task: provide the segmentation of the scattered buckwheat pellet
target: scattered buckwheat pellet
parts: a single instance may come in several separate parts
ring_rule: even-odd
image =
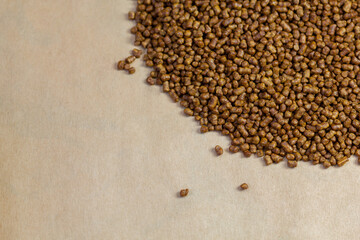
[[[131,65],[126,63],[124,66],[124,70],[129,70],[131,67]]]
[[[181,198],[182,197],[186,197],[188,195],[189,191],[189,189],[183,189],[179,192]]]
[[[184,109],[184,113],[189,116],[192,116],[194,112],[192,112],[194,111],[189,108],[185,108],[187,109]]]
[[[244,190],[248,189],[248,184],[246,183],[244,183],[240,185],[240,187],[243,191]]]
[[[135,69],[134,67],[130,67],[128,70],[129,75],[130,74],[134,74],[136,70]]]
[[[229,150],[233,152],[241,150],[246,157],[256,154],[264,158],[266,165],[280,162],[287,158],[289,167],[295,167],[299,161],[311,161],[314,165],[323,164],[325,168],[332,166],[343,166],[351,155],[360,155],[360,13],[360,1],[315,0],[312,2],[300,0],[229,1],[221,0],[206,1],[174,0],[163,1],[137,0],[137,13],[129,12],[129,19],[135,19],[136,25],[130,30],[135,36],[134,45],[145,48],[144,62],[153,69],[151,76],[175,102],[180,102],[186,114],[195,118],[201,124],[201,132],[216,131],[228,136],[232,143]]]
[[[201,125],[200,131],[201,133],[205,133],[209,131],[208,127],[204,125],[202,127]]]
[[[338,166],[342,166],[347,162],[349,161],[347,157],[345,156],[344,156],[339,160],[338,160],[337,164]]]
[[[136,16],[135,12],[131,11],[128,13],[128,19],[130,20],[134,20]]]
[[[155,79],[151,77],[148,77],[146,80],[146,82],[150,85],[154,85],[155,83]]]
[[[268,165],[272,164],[273,162],[270,156],[269,155],[265,155],[264,158],[265,164]]]
[[[294,168],[297,166],[297,161],[288,160],[287,165],[289,166],[287,167]]]
[[[350,12],[352,5],[351,0],[348,0],[344,2],[343,8],[344,12],[348,13],[349,12]]]
[[[125,61],[125,62],[129,64],[133,63],[136,59],[136,57],[134,56],[130,56],[126,58]]]
[[[223,153],[223,148],[221,146],[217,145],[215,147],[215,151],[217,154],[218,155],[222,155]]]
[[[244,156],[247,157],[249,157],[253,154],[248,150],[244,150],[246,151],[243,151]]]
[[[117,65],[119,71],[120,70],[124,70],[125,65],[125,61],[121,60],[120,60]]]
[[[330,162],[326,160],[326,162],[325,160],[323,164],[324,168],[328,168],[332,165],[331,164]]]
[[[137,57],[135,58],[140,58],[142,54],[142,50],[137,49],[133,49],[132,52],[133,56]]]
[[[233,153],[236,153],[240,151],[240,148],[237,146],[232,145],[229,147],[229,151]]]

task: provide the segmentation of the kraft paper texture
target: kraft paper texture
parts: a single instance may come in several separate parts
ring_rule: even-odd
[[[200,134],[198,122],[182,114],[182,109],[156,86],[148,86],[144,81],[150,70],[139,60],[135,61],[136,73],[132,76],[116,70],[115,63],[131,54],[133,38],[129,29],[135,24],[127,20],[127,12],[135,9],[136,2],[128,0],[28,0],[0,0],[0,239],[8,240],[59,239],[106,239],[272,239],[277,240],[300,239],[360,239],[360,167],[355,158],[341,168],[324,169],[301,161],[296,169],[288,169],[285,162],[267,167],[260,158],[243,158],[240,154],[230,154],[227,150],[218,158],[212,149],[218,144],[227,149],[230,143],[228,138],[216,133]],[[176,194],[183,188],[190,188],[189,196],[180,199]],[[241,192],[237,187],[245,181],[250,189]]]

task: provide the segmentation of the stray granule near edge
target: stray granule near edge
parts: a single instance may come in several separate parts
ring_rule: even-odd
[[[240,185],[240,187],[243,191],[244,190],[248,189],[248,184],[246,183],[244,183]]]
[[[180,197],[186,197],[188,195],[189,191],[189,189],[182,189],[179,194],[180,194]]]
[[[221,146],[217,145],[215,147],[215,151],[217,154],[218,155],[222,155],[223,153],[223,148]]]

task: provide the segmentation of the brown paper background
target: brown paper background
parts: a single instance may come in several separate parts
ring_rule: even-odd
[[[51,0],[0,0],[0,239],[266,239],[360,239],[360,167],[353,158],[345,167],[327,169],[302,162],[297,169],[288,169],[285,163],[265,167],[262,160],[255,158],[246,158],[226,152],[220,158],[214,155],[212,148],[217,144],[228,147],[228,139],[216,133],[199,134],[199,125],[192,119],[184,116],[180,107],[157,87],[149,87],[144,81],[149,71],[138,59],[135,65],[138,72],[131,76],[115,70],[114,62],[129,55],[133,39],[129,31],[133,23],[126,20],[126,13],[135,8],[135,1],[125,0]],[[180,200],[176,194],[182,188],[190,188],[189,196]],[[245,181],[250,185],[248,191],[238,191],[238,186]]]

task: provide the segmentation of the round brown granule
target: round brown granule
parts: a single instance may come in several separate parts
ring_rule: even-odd
[[[118,70],[122,70],[126,69],[124,68],[126,63],[124,62],[126,61],[120,60],[117,65]]]
[[[134,20],[135,18],[135,14],[136,16],[135,12],[132,12],[132,11],[128,13],[128,19],[130,20]]]
[[[134,74],[136,70],[135,69],[134,67],[130,67],[128,70],[129,75],[130,74]]]
[[[288,161],[287,163],[288,167],[293,168],[297,167],[297,161],[293,161],[289,160]]]
[[[140,58],[143,52],[141,51],[143,50],[137,49],[136,48],[132,50],[132,55],[137,58]]]
[[[229,147],[229,151],[233,153],[236,153],[240,151],[240,148],[237,146],[232,145]]]
[[[244,190],[248,189],[248,184],[246,183],[244,183],[240,185],[240,187],[243,191]]]
[[[223,153],[223,148],[221,146],[217,145],[215,147],[215,151],[217,155],[222,155]]]
[[[324,168],[329,168],[331,165],[332,164],[328,161],[324,161],[324,162],[323,164]]]
[[[124,70],[129,70],[131,67],[131,65],[127,63],[124,65]]]
[[[150,85],[155,85],[155,79],[153,79],[153,78],[149,76],[146,80],[146,82]]]
[[[244,150],[246,151],[243,151],[244,156],[247,157],[249,157],[253,154],[248,150]]]
[[[126,58],[125,61],[125,62],[129,64],[133,63],[136,59],[136,57],[134,56],[130,56]]]
[[[203,125],[202,127],[201,125],[200,131],[201,133],[205,133],[209,131],[208,127]]]
[[[188,195],[189,191],[189,189],[182,189],[179,193],[180,197],[186,197]]]

